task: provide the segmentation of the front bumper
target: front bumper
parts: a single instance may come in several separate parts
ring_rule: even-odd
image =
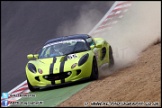
[[[51,74],[41,74],[37,73],[35,74],[31,72],[27,69],[26,70],[26,74],[30,84],[34,87],[45,88],[47,88],[53,86],[62,85],[78,81],[82,80],[87,79],[90,77],[92,71],[92,67],[87,65],[86,64],[86,63],[74,69],[72,69],[68,71],[62,72]],[[65,70],[67,70],[66,68]]]

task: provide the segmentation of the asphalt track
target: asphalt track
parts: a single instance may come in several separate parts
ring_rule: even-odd
[[[25,66],[28,60],[27,61],[26,55],[30,53],[35,53],[36,49],[37,49],[43,45],[47,40],[52,38],[62,36],[64,32],[60,31],[57,31],[58,27],[66,22],[70,22],[72,23],[79,18],[81,10],[84,10],[86,13],[86,10],[92,10],[94,9],[100,12],[100,16],[94,18],[93,13],[89,19],[93,18],[94,25],[90,25],[88,29],[87,27],[87,32],[88,32],[94,27],[107,11],[111,6],[114,2],[106,1],[90,1],[92,2],[86,1],[2,1],[1,4],[1,93],[10,91],[13,88],[25,80],[26,80],[25,73]],[[76,35],[77,32],[72,33]]]

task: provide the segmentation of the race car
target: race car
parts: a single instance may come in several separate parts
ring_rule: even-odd
[[[26,74],[28,86],[31,92],[32,91],[36,91],[42,88],[46,88],[46,87],[58,85],[80,81],[86,79],[97,80],[99,76],[99,74],[98,70],[100,66],[106,63],[109,65],[107,66],[112,66],[114,63],[112,48],[111,47],[107,41],[101,38],[92,38],[90,35],[86,34],[75,34],[77,35],[64,36],[57,38],[51,39],[46,42],[41,49],[38,54],[30,54],[26,56],[29,60],[26,66]]]

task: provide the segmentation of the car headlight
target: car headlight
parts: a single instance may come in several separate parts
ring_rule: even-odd
[[[77,65],[77,63],[74,63],[71,67],[71,69],[75,68]]]
[[[43,70],[39,68],[38,71],[41,75],[43,72]]]
[[[36,68],[32,63],[28,63],[28,68],[31,72],[36,73]]]
[[[86,54],[83,56],[81,58],[78,63],[78,66],[80,66],[86,62],[89,56],[88,52],[87,54]]]

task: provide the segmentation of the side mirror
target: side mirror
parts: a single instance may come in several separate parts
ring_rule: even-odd
[[[34,55],[32,54],[28,54],[27,57],[29,60],[33,59],[34,57]]]
[[[102,44],[98,44],[97,43],[96,48],[102,48]]]
[[[39,54],[35,54],[34,57],[34,58],[38,59]]]
[[[90,48],[93,49],[95,48],[95,45],[91,45]]]
[[[33,59],[35,59],[33,58],[38,59],[38,54],[32,55],[34,54],[28,54],[27,57],[29,60]]]

